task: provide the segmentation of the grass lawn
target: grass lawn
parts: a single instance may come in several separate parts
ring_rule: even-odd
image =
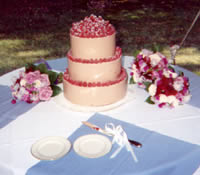
[[[43,6],[34,6],[32,5],[29,11],[21,9],[21,11],[15,10],[1,17],[0,30],[0,75],[23,66],[27,63],[33,62],[41,58],[50,59],[54,59],[64,57],[69,49],[69,30],[73,21],[78,21],[92,13],[101,15],[106,19],[110,20],[112,24],[116,27],[117,32],[117,43],[123,50],[123,55],[133,55],[134,50],[145,48],[150,48],[154,45],[160,46],[162,53],[169,57],[169,45],[174,44],[179,44],[193,20],[199,9],[199,3],[197,6],[197,0],[193,3],[179,6],[179,8],[176,7],[176,2],[172,0],[166,1],[159,1],[159,4],[151,3],[153,4],[146,3],[148,0],[132,0],[132,2],[124,1],[116,1],[113,6],[100,11],[100,9],[87,9],[86,5],[78,3],[66,8],[61,8],[57,9],[53,12]],[[200,18],[199,18],[187,38],[183,46],[178,52],[176,59],[177,64],[200,75],[200,34]]]

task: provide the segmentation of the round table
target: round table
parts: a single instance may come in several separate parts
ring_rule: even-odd
[[[52,99],[46,102],[41,102],[37,104],[27,104],[23,102],[17,102],[17,104],[11,104],[11,99],[12,99],[9,86],[12,84],[12,76],[18,76],[19,71],[25,68],[21,68],[0,77],[0,148],[0,174],[5,175],[24,175],[30,167],[38,163],[39,161],[31,155],[30,149],[32,144],[36,142],[39,139],[48,136],[59,136],[68,137],[82,125],[82,121],[88,120],[96,112],[84,112],[74,111],[63,107],[58,104]],[[199,91],[200,87],[200,77],[180,67],[176,67],[177,70],[183,71],[190,81],[190,89],[192,97],[189,103],[182,106],[179,106],[173,109],[159,108],[157,106],[148,104],[144,102],[148,94],[144,90],[133,85],[133,90],[134,98],[130,101],[114,109],[106,111],[100,112],[100,114],[109,116],[115,119],[127,122],[154,132],[195,145],[200,146],[200,99],[200,95]],[[49,60],[48,63],[52,68],[54,70],[64,72],[67,66],[66,57],[54,60]],[[124,56],[123,61],[124,67],[127,69],[129,75],[129,68],[134,57]],[[194,175],[197,175],[200,171],[197,169]]]

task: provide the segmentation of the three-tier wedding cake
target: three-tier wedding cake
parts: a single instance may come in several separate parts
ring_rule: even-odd
[[[71,48],[67,54],[68,66],[64,75],[63,81],[64,97],[72,103],[85,106],[103,106],[115,103],[125,97],[127,89],[127,74],[121,63],[122,51],[120,47],[116,47],[116,33],[115,29],[112,24],[105,20],[99,16],[92,15],[89,17],[85,17],[85,19],[79,22],[73,23],[70,32],[70,44]]]

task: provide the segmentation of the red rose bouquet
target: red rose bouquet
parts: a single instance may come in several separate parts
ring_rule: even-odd
[[[166,57],[159,52],[155,53],[145,49],[143,49],[136,57],[132,65],[131,70],[131,78],[130,83],[137,83],[141,87],[146,89],[150,96],[145,101],[152,104],[156,104],[160,107],[168,106],[170,107],[174,107],[178,105],[183,104],[189,101],[191,97],[189,90],[189,81],[187,77],[185,77],[181,71],[178,75],[173,68],[169,63]]]

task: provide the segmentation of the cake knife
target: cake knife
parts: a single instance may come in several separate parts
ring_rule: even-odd
[[[108,136],[113,136],[113,134],[108,132],[105,130],[91,123],[86,121],[82,121],[82,123],[92,129],[104,134]],[[142,144],[137,141],[128,139],[129,143],[139,148],[143,147],[142,146]]]

